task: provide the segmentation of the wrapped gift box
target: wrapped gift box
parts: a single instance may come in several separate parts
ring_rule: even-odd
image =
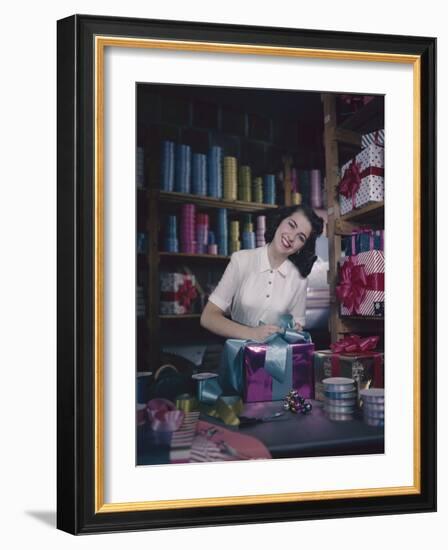
[[[379,146],[384,147],[385,139],[385,134],[384,129],[377,129],[379,130],[362,135],[361,140],[361,145],[363,149],[367,147],[372,144]]]
[[[336,288],[336,294],[339,300],[341,316],[351,316],[355,315],[364,316],[373,316],[384,317],[384,277],[385,269],[384,252],[381,250],[372,250],[355,255],[347,257],[342,260],[339,275],[339,283]]]
[[[288,354],[291,354],[292,368],[283,381],[276,380],[265,368],[266,352],[269,344],[248,343],[244,348],[243,361],[243,401],[248,402],[269,401],[282,400],[292,388],[297,390],[302,397],[314,399],[313,353],[315,348],[313,343],[288,344]]]
[[[360,253],[372,250],[384,250],[384,230],[360,229],[358,230],[354,230],[350,236],[343,237],[343,248],[346,256],[354,256]]]
[[[371,144],[360,152],[356,157],[342,166],[341,171],[341,180],[339,186],[339,193],[340,213],[343,215],[355,209],[372,202],[380,202],[384,200],[384,148],[374,144]]]
[[[358,396],[360,390],[372,387],[384,387],[384,353],[372,351],[348,353],[336,353],[329,350],[323,350],[314,352],[315,400],[324,401],[324,389],[322,381],[326,378],[335,377],[344,377],[351,378],[355,380]]]
[[[164,315],[179,315],[191,313],[194,309],[195,301],[198,295],[196,288],[196,283],[195,276],[191,274],[162,272],[160,275],[160,313]]]

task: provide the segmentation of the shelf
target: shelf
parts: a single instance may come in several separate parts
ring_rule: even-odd
[[[224,208],[238,212],[260,212],[268,210],[274,210],[278,208],[278,206],[269,204],[250,202],[224,200],[211,197],[174,192],[170,192],[153,189],[150,193],[150,197],[158,199],[162,202],[181,204],[191,203],[204,208]]]
[[[345,130],[350,130],[362,133],[368,133],[377,129],[380,127],[384,127],[384,122],[379,124],[379,118],[384,119],[384,96],[375,96],[370,102],[361,108],[355,113],[338,125],[338,128]]]
[[[184,259],[203,260],[208,260],[229,261],[231,256],[204,254],[177,253],[165,252],[159,252],[160,259],[181,259],[186,258]]]
[[[201,315],[202,314],[186,314],[182,315],[159,315],[160,320],[170,320],[195,319],[199,319]]]
[[[373,202],[362,207],[354,210],[344,215],[340,216],[340,220],[345,221],[353,222],[357,222],[363,224],[374,224],[378,226],[384,225],[384,202]]]
[[[375,321],[379,321],[384,322],[384,317],[378,316],[359,316],[353,315],[355,316],[340,316],[341,320],[352,320]]]

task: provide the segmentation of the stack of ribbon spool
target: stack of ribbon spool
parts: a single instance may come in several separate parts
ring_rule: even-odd
[[[251,202],[252,199],[251,194],[251,170],[250,166],[241,166],[239,173],[238,198],[239,200],[247,202]]]
[[[207,253],[209,224],[209,218],[208,214],[200,214],[198,213],[196,217],[196,235],[197,249],[197,253],[202,254]]]
[[[207,253],[213,255],[217,255],[218,253],[218,246],[216,242],[216,239],[215,234],[213,231],[209,231],[208,234],[208,242]]]
[[[175,191],[182,193],[190,193],[191,185],[191,150],[190,146],[183,144],[176,144],[175,165]]]
[[[216,146],[212,146],[209,151],[207,156],[208,178],[207,185],[208,183],[208,196],[216,198],[222,198],[222,157],[223,159],[222,147]]]
[[[192,193],[198,195],[207,196],[207,176],[206,171],[207,160],[206,155],[197,153],[193,154],[192,173]]]
[[[266,242],[265,243],[266,221],[266,217],[264,216],[258,216],[257,219],[256,240],[256,246],[258,247],[265,246]]]
[[[297,170],[294,168],[292,168],[291,173],[291,201],[293,205],[300,205],[302,201],[302,197],[299,191],[299,187],[298,176]]]
[[[242,241],[243,245],[243,249],[255,249],[255,237],[254,226],[252,220],[251,214],[246,214],[244,218],[243,226]]]
[[[263,191],[264,199],[264,203],[269,204],[276,204],[276,194],[275,175],[268,174],[264,176],[264,186]]]
[[[229,200],[237,200],[237,160],[235,157],[225,156],[224,159],[224,184],[223,195],[224,199]]]
[[[310,170],[298,170],[298,180],[299,190],[301,194],[302,203],[307,205],[311,205],[311,191],[310,174]]]
[[[321,171],[317,169],[312,169],[310,172],[311,196],[311,206],[314,208],[322,208],[323,203],[322,188],[322,184]]]
[[[170,192],[174,190],[174,168],[175,146],[174,142],[170,141],[162,141],[161,162],[161,190]]]
[[[253,181],[253,187],[252,194],[253,202],[258,203],[263,203],[263,179],[260,177],[256,177]]]
[[[349,378],[339,377],[331,377],[323,380],[324,390],[324,411],[329,419],[335,421],[348,421],[353,420],[355,412],[357,399],[357,394],[354,380]]]
[[[218,239],[218,253],[221,255],[228,256],[228,220],[227,209],[218,209],[218,221],[217,225]]]
[[[183,204],[181,210],[181,225],[180,236],[181,252],[192,254],[196,253],[197,249],[197,244],[195,238],[195,230],[196,208],[194,204]]]
[[[168,215],[166,222],[167,223],[166,227],[164,243],[164,250],[167,252],[171,252],[175,253],[179,252],[179,247],[177,235],[177,217],[174,215]]]
[[[370,426],[380,427],[384,425],[384,389],[380,388],[369,388],[367,389],[361,390],[360,394],[362,401],[363,418],[365,423]]]
[[[235,220],[230,222],[230,244],[229,242],[230,254],[234,252],[239,251],[241,248],[241,243],[239,238],[240,236],[240,232],[239,221]]]

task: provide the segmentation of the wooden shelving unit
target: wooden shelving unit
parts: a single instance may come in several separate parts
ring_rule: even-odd
[[[341,336],[348,332],[382,332],[384,328],[384,319],[380,317],[350,316],[341,317],[339,313],[339,303],[336,297],[336,289],[338,273],[338,266],[341,256],[341,238],[345,235],[349,235],[353,229],[369,226],[379,229],[384,227],[384,203],[377,202],[366,205],[341,216],[339,206],[337,190],[339,179],[340,162],[339,157],[339,145],[347,145],[361,149],[361,135],[383,126],[382,98],[376,97],[353,115],[338,125],[337,118],[335,96],[331,94],[322,94],[322,100],[324,108],[324,135],[326,178],[326,190],[328,210],[328,220],[327,231],[329,242],[329,264],[328,281],[330,288],[330,311],[329,326],[332,342],[336,342]]]
[[[246,213],[254,213],[278,208],[278,206],[269,204],[249,202],[239,201],[232,201],[197,195],[162,191],[154,189],[150,193],[151,197],[162,202],[180,204],[190,203],[195,205],[204,209],[225,208],[231,211]]]

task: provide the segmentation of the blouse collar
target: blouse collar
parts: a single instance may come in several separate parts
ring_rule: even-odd
[[[268,271],[272,270],[269,259],[268,254],[268,243],[266,245],[260,248],[259,260],[260,258],[259,264],[260,272]],[[276,270],[284,277],[287,275],[290,269],[290,264],[291,264],[290,260],[286,259]]]

